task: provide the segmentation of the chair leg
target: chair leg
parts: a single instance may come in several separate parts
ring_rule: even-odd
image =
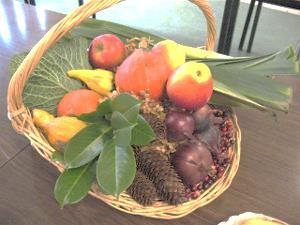
[[[24,3],[27,4],[34,5],[35,6],[36,5],[35,0],[24,0]]]
[[[251,0],[250,5],[248,11],[247,18],[246,16],[245,24],[243,30],[242,35],[239,46],[239,50],[242,50],[243,48],[244,43],[246,35],[247,35],[248,28],[252,15],[253,10],[255,3],[256,0]]]
[[[300,41],[299,41],[296,48],[296,53],[297,59],[299,62],[300,64]]]
[[[263,2],[263,0],[259,0],[256,12],[254,19],[254,20],[251,32],[250,39],[248,44],[247,51],[248,53],[251,52],[253,42],[257,26],[261,10]]]
[[[237,15],[239,7],[240,0],[226,0],[223,16],[221,30],[219,38],[218,48],[217,52],[228,55],[230,51],[233,35]]]

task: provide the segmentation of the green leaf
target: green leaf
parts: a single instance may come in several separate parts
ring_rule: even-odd
[[[120,129],[123,128],[132,126],[132,125],[123,114],[117,111],[115,111],[112,113],[111,120],[111,125],[114,130]]]
[[[166,39],[153,34],[136,29],[123,25],[107,21],[101,20],[88,19],[83,22],[74,28],[70,33],[74,35],[80,35],[91,39],[101,34],[111,33],[117,35],[125,44],[127,39],[130,39],[136,37],[149,37],[152,41],[153,39],[153,44],[154,44],[165,39]]]
[[[51,161],[55,162],[59,162],[63,164],[65,164],[64,157],[62,153],[58,151],[56,151],[52,154],[51,159]]]
[[[117,95],[113,100],[111,105],[113,110],[113,111],[117,111],[123,113],[124,113],[134,106],[136,105],[140,105],[140,100],[139,102],[136,98],[129,94],[125,93],[120,93],[122,94]]]
[[[87,123],[98,123],[99,121],[103,121],[103,117],[102,119],[96,111],[94,112],[81,114],[81,115],[77,117],[78,119]]]
[[[66,74],[68,70],[81,68],[82,69],[92,69],[88,61],[87,49],[89,45],[89,40],[82,37],[71,38],[64,38],[50,48],[44,55],[26,83],[23,92],[23,99],[24,103],[29,109],[38,108],[43,109],[52,114],[56,114],[57,105],[61,98],[67,93],[73,90],[79,89],[83,87],[82,83],[77,80],[69,78]],[[10,67],[11,67],[10,72],[13,73],[20,63],[25,57],[25,53],[17,56],[12,59]]]
[[[127,189],[132,183],[135,176],[136,170],[136,165],[135,158],[133,150],[130,146],[125,147],[121,147],[116,145],[112,139],[105,147],[100,156],[98,160],[97,167],[96,172],[97,170],[97,180],[100,186],[105,192],[110,194],[116,197],[118,197],[120,193]]]
[[[87,194],[90,188],[95,177],[95,162],[91,162],[84,166],[78,168],[72,169],[65,169],[63,173],[59,177],[55,184],[54,193],[55,198],[59,203],[61,207],[67,204],[71,204],[76,203],[83,199]]]
[[[106,141],[110,138],[108,134],[111,128],[106,125],[95,123],[97,124],[92,124],[88,126],[80,131],[69,141],[65,150],[64,157],[66,164],[68,168],[76,168],[88,163],[98,156],[103,149]]]
[[[136,123],[137,119],[140,109],[140,104],[137,104],[135,105],[130,108],[123,114],[126,119],[131,123]]]
[[[26,56],[27,56],[28,52],[24,52],[13,56],[10,62],[8,71],[10,76],[11,78],[12,76],[16,71],[21,63],[22,63]]]
[[[95,124],[93,123],[101,124],[103,126],[109,126],[109,121],[107,121],[104,117],[98,116],[100,115],[95,112],[91,112],[93,113],[82,114],[76,118],[78,118],[78,119],[90,124]]]
[[[155,134],[151,127],[144,118],[140,115],[138,115],[137,125],[133,128],[132,133],[131,145],[147,145],[152,141],[155,139]]]
[[[101,117],[107,114],[112,113],[112,105],[111,107],[112,102],[111,99],[106,99],[105,101],[101,102],[98,106],[96,111],[99,116]]]
[[[114,137],[116,145],[120,146],[121,147],[125,147],[129,145],[130,145],[132,137],[132,131],[135,125],[131,125],[133,126],[130,126],[122,128],[115,130],[114,131]]]
[[[114,138],[117,146],[125,147],[129,145],[131,141],[132,133],[132,131],[136,124],[134,123],[130,123],[125,116],[121,113],[117,111],[115,111],[112,113],[111,120],[111,124],[114,130]],[[126,112],[130,112],[133,110],[130,110]]]
[[[111,102],[111,100],[109,99],[107,99],[101,103],[97,106],[97,110],[94,112],[83,114],[82,114],[77,118],[88,123],[95,123],[104,122],[105,116],[111,113],[112,113]]]

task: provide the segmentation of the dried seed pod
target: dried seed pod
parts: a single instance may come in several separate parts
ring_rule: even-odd
[[[133,182],[129,188],[128,187],[127,192],[131,195],[134,200],[140,204],[145,206],[149,206],[154,204],[157,197],[157,195],[155,187],[151,180],[139,170],[137,170],[135,178]]]
[[[165,116],[164,109],[161,103],[162,102],[157,101],[152,99],[147,91],[145,91],[140,93],[141,99],[143,100],[143,104],[141,106],[141,112],[144,114],[154,114],[158,118],[163,121]]]

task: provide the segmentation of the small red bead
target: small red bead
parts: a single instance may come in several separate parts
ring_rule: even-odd
[[[198,192],[193,192],[191,196],[192,199],[197,199],[200,195],[200,193]]]

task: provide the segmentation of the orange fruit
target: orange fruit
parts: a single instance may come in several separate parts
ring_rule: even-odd
[[[79,89],[70,92],[63,96],[61,100],[58,105],[57,112],[58,116],[69,116],[74,115],[78,116],[84,113],[88,113],[96,111],[97,105],[101,102],[102,98],[100,95],[93,91],[85,89]]]

